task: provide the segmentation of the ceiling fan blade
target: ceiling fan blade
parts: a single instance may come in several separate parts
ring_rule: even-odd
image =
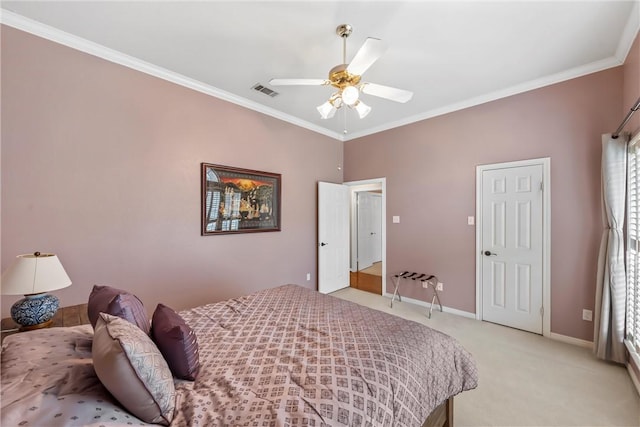
[[[284,78],[280,79],[272,79],[268,82],[274,86],[297,85],[324,85],[329,84],[328,80],[324,79],[301,79]]]
[[[413,92],[409,91],[386,86],[372,83],[365,83],[361,85],[361,90],[363,93],[387,99],[397,102],[401,103],[405,103],[411,99],[413,95]]]
[[[382,40],[374,38],[367,38],[348,66],[346,70],[351,74],[358,75],[362,75],[375,61],[379,59],[386,50],[386,47],[382,41]]]

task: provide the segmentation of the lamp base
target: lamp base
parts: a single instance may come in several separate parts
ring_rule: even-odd
[[[29,295],[13,304],[11,308],[11,317],[20,326],[22,331],[26,330],[37,329],[49,326],[59,307],[59,299],[53,295],[42,293],[43,294]]]
[[[50,327],[53,323],[53,319],[50,320],[42,323],[41,323],[29,326],[21,326],[19,329],[20,332],[22,332],[46,328]]]

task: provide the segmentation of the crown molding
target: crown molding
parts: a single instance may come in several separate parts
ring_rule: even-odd
[[[635,1],[628,18],[614,56],[552,75],[530,81],[501,90],[493,92],[451,104],[416,115],[359,132],[355,132],[344,137],[344,141],[352,140],[435,117],[482,104],[569,80],[623,65],[640,30],[640,1]]]
[[[275,118],[332,138],[343,141],[343,135],[290,115],[281,112],[277,110],[190,78],[183,75],[141,60],[134,57],[55,28],[4,9],[0,9],[0,23],[29,33],[48,40],[126,67],[217,98]]]
[[[640,32],[640,1],[635,1],[630,14],[626,23],[616,51],[615,56],[623,65],[628,55],[636,37]]]
[[[544,77],[438,108],[362,131],[346,134],[339,133],[255,102],[158,66],[63,31],[4,9],[0,9],[0,23],[29,33],[54,42],[173,83],[272,117],[343,142],[367,136],[453,112],[572,79],[618,66],[623,64],[640,29],[640,2],[635,1],[614,56],[552,75]]]
[[[343,140],[347,141],[392,129],[468,108],[551,85],[615,67],[620,65],[624,62],[612,56],[612,57],[548,76],[529,81],[524,83],[451,104],[419,114],[363,131],[350,134]]]

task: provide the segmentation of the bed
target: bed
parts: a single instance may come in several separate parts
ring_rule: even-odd
[[[452,425],[452,398],[459,393],[477,387],[477,371],[472,356],[453,338],[420,324],[294,285],[286,285],[237,298],[178,312],[198,337],[200,369],[195,381],[174,380],[176,402],[170,426],[395,426]],[[93,329],[91,324],[31,331],[10,336],[3,341],[1,368],[1,425],[6,426],[99,426],[148,425],[121,406],[102,384],[94,369],[92,354]]]

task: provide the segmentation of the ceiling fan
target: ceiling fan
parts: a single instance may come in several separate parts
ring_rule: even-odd
[[[367,38],[350,63],[346,64],[346,40],[352,32],[352,27],[346,23],[336,28],[336,34],[343,39],[343,63],[334,67],[330,70],[328,79],[306,79],[278,78],[269,80],[272,86],[298,85],[333,86],[339,90],[332,94],[328,101],[317,107],[322,119],[328,119],[333,117],[336,111],[344,105],[357,111],[360,118],[364,118],[371,111],[371,107],[360,100],[360,92],[402,103],[409,101],[414,94],[409,91],[367,82],[361,82],[361,75],[382,56],[386,48],[380,39],[372,38]]]

